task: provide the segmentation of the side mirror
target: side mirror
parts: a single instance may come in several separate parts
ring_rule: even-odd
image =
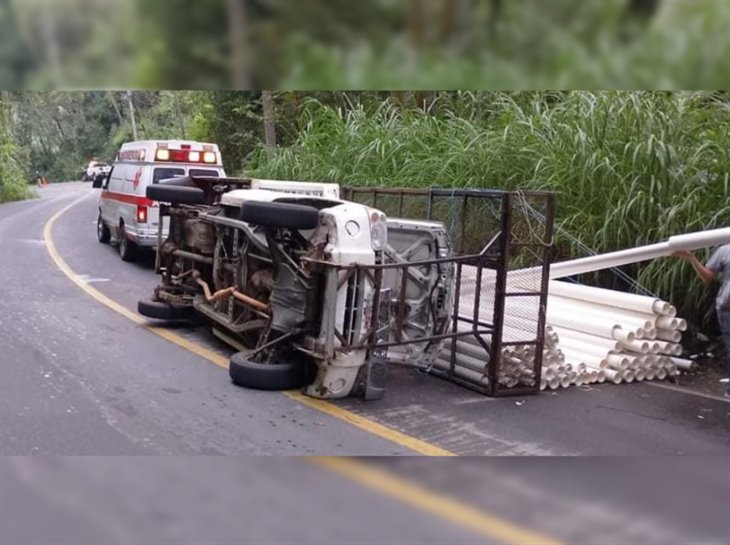
[[[101,188],[106,179],[107,179],[108,175],[107,173],[99,173],[94,179],[92,186],[94,188]]]

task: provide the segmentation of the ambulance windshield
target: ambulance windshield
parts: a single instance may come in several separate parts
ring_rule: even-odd
[[[185,174],[185,168],[165,167],[163,168],[155,168],[153,176],[153,183],[157,183],[162,180],[186,175]]]

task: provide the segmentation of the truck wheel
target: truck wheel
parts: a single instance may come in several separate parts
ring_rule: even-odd
[[[229,374],[232,382],[238,386],[261,390],[288,390],[301,388],[311,381],[310,369],[306,361],[298,360],[275,364],[265,364],[253,362],[243,352],[239,352],[230,357],[229,368]]]
[[[191,187],[174,185],[150,184],[146,189],[146,197],[155,201],[167,202],[173,204],[182,204],[197,205],[206,203],[203,190],[197,187]]]
[[[97,236],[99,242],[104,244],[109,243],[111,236],[110,230],[103,221],[102,218],[101,213],[99,213],[97,224]]]
[[[139,314],[151,318],[162,320],[174,321],[179,320],[187,320],[195,316],[195,312],[193,307],[189,305],[174,304],[163,301],[143,300],[139,300],[137,309]]]
[[[127,238],[123,222],[119,229],[119,235],[118,248],[121,259],[126,262],[132,262],[135,258],[137,249],[137,245]]]
[[[241,220],[254,225],[269,227],[307,230],[316,228],[319,223],[319,212],[316,208],[309,206],[285,203],[248,201],[242,204],[240,215]]]

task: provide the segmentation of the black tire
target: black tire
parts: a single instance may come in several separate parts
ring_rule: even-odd
[[[118,248],[121,259],[126,262],[130,262],[134,261],[137,253],[137,245],[126,236],[124,224],[121,224],[119,228],[119,233]]]
[[[240,215],[241,220],[254,225],[269,227],[306,230],[316,228],[319,223],[319,212],[315,207],[287,203],[265,202],[252,201],[242,203]]]
[[[189,305],[178,305],[162,301],[144,300],[139,300],[137,309],[138,313],[144,316],[155,319],[172,321],[179,320],[188,320],[194,318],[196,314],[193,307]]]
[[[98,216],[97,225],[97,237],[99,242],[105,244],[109,243],[111,236],[111,231],[102,220],[101,211]]]
[[[263,364],[250,361],[244,353],[239,352],[230,357],[229,368],[229,374],[233,383],[242,387],[261,390],[288,390],[301,388],[307,384],[310,369],[306,362],[301,360],[275,364]]]
[[[182,204],[197,205],[205,203],[204,193],[202,189],[195,187],[159,184],[150,184],[146,190],[146,197],[155,201],[167,202],[173,204]]]

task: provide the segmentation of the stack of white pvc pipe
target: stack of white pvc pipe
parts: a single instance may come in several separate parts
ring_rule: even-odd
[[[670,304],[659,299],[552,280],[549,286],[546,319],[546,340],[548,333],[556,335],[551,346],[546,343],[543,358],[541,389],[557,387],[566,383],[572,377],[573,384],[609,381],[617,384],[637,380],[663,379],[684,370],[691,370],[693,362],[680,358],[682,331],[686,330],[686,321],[676,316],[676,309]],[[550,268],[550,278],[554,279],[648,260],[667,255],[680,250],[693,250],[730,242],[730,228],[718,229],[672,236],[665,242],[554,264]],[[508,285],[512,291],[515,286],[534,287],[539,268],[509,272]],[[554,351],[560,355],[560,364],[555,364]],[[534,320],[537,315],[536,308],[532,310]],[[512,312],[506,304],[506,313]]]
[[[558,336],[559,351],[565,356],[566,365],[577,366],[590,370],[588,383],[596,372],[598,380],[607,379],[617,384],[637,380],[661,379],[692,368],[693,362],[680,358],[682,333],[687,327],[686,321],[676,316],[676,309],[670,304],[659,299],[552,280],[549,286],[546,322]],[[649,260],[681,250],[693,250],[730,242],[730,227],[672,236],[665,242],[554,264],[550,268],[550,278],[554,279]],[[526,285],[525,280],[538,269],[526,269],[508,274],[510,285]],[[541,383],[542,389],[554,385],[544,378]]]
[[[503,347],[500,366],[499,383],[508,387],[519,385],[530,385],[534,383],[533,363],[535,358],[535,346],[528,345],[510,345]],[[487,384],[486,376],[489,353],[486,347],[481,345],[474,336],[462,336],[456,342],[456,359],[454,373],[459,377],[476,383]],[[554,387],[567,386],[571,384],[570,380],[562,375],[565,371],[574,379],[572,366],[565,366],[565,356],[561,354],[557,346],[559,336],[547,326],[544,342],[543,359],[543,377],[547,369]],[[519,342],[533,340],[537,337],[535,324],[515,316],[506,316],[503,332],[503,342],[515,341]],[[451,351],[447,345],[434,362],[435,367],[445,370],[451,370]],[[460,324],[459,331],[469,331],[471,326]],[[488,335],[484,340],[489,340]]]
[[[549,287],[540,386],[542,390],[609,381],[615,384],[646,380],[660,380],[692,368],[692,361],[680,359],[682,333],[687,327],[686,321],[676,316],[676,308],[661,299],[551,280]],[[533,364],[535,357],[534,345],[508,344],[533,341],[537,338],[537,299],[519,298],[517,303],[505,303],[502,340],[506,343],[502,350],[499,383],[508,387],[534,384]],[[457,341],[457,373],[470,380],[485,383],[487,352],[474,338],[466,336]],[[486,296],[480,301],[479,320],[490,321],[493,310],[493,297]],[[436,362],[436,366],[445,369],[450,368],[450,352],[446,351]],[[465,299],[460,304],[462,317],[470,315],[473,300]],[[462,325],[458,329],[466,331],[472,326]]]
[[[533,364],[535,357],[535,346],[528,344],[523,345],[510,345],[503,347],[498,382],[508,387],[533,384],[534,378]],[[545,331],[543,355],[543,373],[548,372],[557,388],[561,383],[561,378],[565,386],[567,380],[560,375],[564,372],[572,376],[573,370],[570,366],[565,366],[565,357],[558,351],[558,335],[548,326]],[[509,324],[515,317],[506,314],[503,332],[503,341],[523,341],[530,337],[536,337],[534,323],[532,327],[533,331],[523,330],[515,333]]]
[[[558,346],[565,358],[565,362],[573,367],[580,366],[587,370],[588,379],[582,383],[608,380],[616,384],[638,380],[662,379],[691,368],[692,362],[678,357],[681,353],[681,336],[687,325],[685,320],[676,317],[676,308],[660,299],[557,281],[550,281],[546,322],[558,336]],[[543,388],[550,384],[542,383]]]
[[[609,381],[616,384],[644,380],[664,379],[677,373],[679,369],[691,369],[692,362],[678,358],[681,351],[681,332],[686,329],[686,321],[676,317],[676,309],[668,303],[659,299],[551,280],[548,293],[540,389],[550,389]],[[500,384],[509,387],[534,384],[533,364],[535,359],[534,344],[509,344],[535,341],[537,337],[538,297],[508,298],[504,306],[502,341],[508,343],[502,348],[499,379]],[[456,344],[457,354],[455,373],[470,381],[486,382],[487,351],[473,336],[459,337]],[[464,317],[473,317],[473,271],[464,266],[459,314]],[[494,308],[493,290],[486,289],[480,297],[478,315],[480,321],[491,322]],[[450,351],[445,350],[433,365],[443,369],[450,369]],[[493,271],[484,271],[486,283],[493,281]],[[516,292],[521,288],[510,284],[507,291]],[[464,323],[458,329],[466,331],[472,327]]]
[[[566,387],[570,385],[609,381],[616,383],[665,378],[692,367],[692,362],[678,357],[681,353],[681,335],[687,326],[686,321],[676,316],[676,309],[670,304],[659,299],[551,280],[549,290],[540,389]],[[550,271],[550,279],[600,270],[668,255],[677,250],[690,250],[730,242],[730,227],[708,231],[674,236],[661,243],[554,264]],[[534,341],[537,335],[536,328],[539,314],[535,297],[507,299],[504,309],[503,341],[510,342]],[[503,385],[533,384],[534,348],[527,345],[508,345],[502,349],[501,372],[497,380]],[[487,361],[486,350],[472,337],[462,337],[457,342],[457,373],[470,380],[484,383]],[[484,270],[476,315],[481,322],[491,322],[494,314],[495,271]],[[467,318],[474,318],[476,268],[464,266],[460,294],[459,314]],[[511,271],[507,278],[507,291],[535,291],[539,285],[541,268]],[[450,363],[442,354],[434,365],[449,369]]]

